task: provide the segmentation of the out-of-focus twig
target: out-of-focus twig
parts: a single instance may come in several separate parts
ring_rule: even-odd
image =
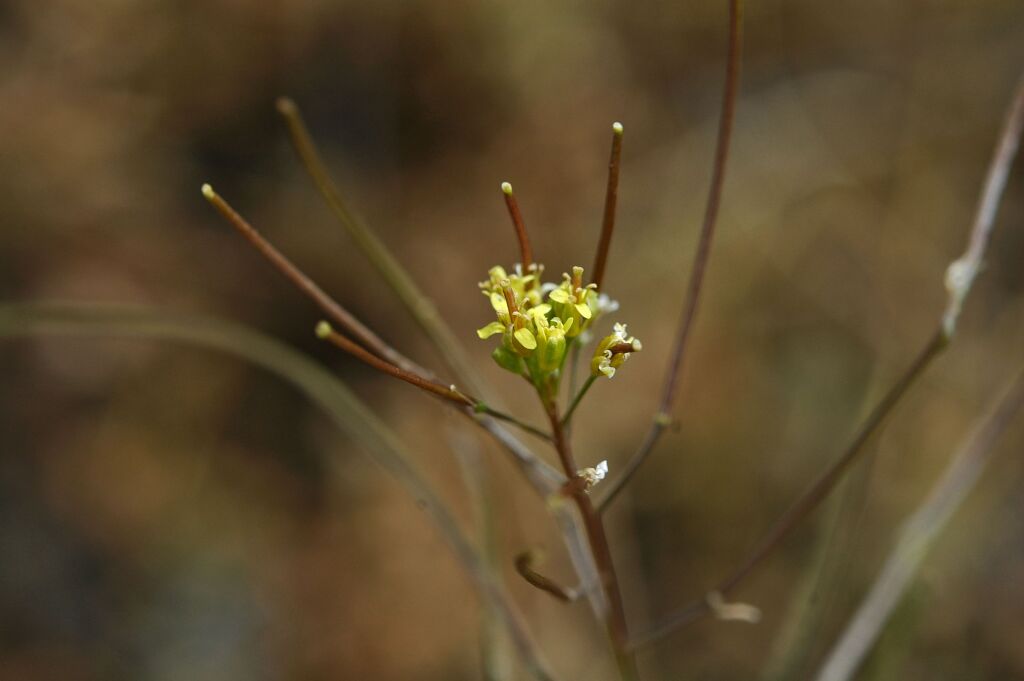
[[[439,352],[460,383],[476,394],[482,394],[481,386],[477,383],[472,365],[462,345],[438,312],[436,306],[420,289],[411,276],[382,241],[351,212],[326,167],[294,101],[288,98],[280,98],[277,102],[277,109],[284,119],[294,147],[304,167],[336,218],[379,272]]]
[[[431,372],[411,361],[377,336],[331,298],[280,252],[207,184],[202,187],[203,194],[219,213],[283,274],[335,321],[374,352],[406,375],[417,377],[425,389],[427,384],[445,386]],[[556,470],[537,456],[486,414],[488,407],[475,415],[475,420],[512,454],[529,481],[542,496],[550,494],[564,479]]]
[[[667,369],[657,412],[642,443],[618,476],[611,479],[604,495],[597,504],[599,509],[605,509],[629,481],[649,455],[662,434],[671,422],[670,413],[676,398],[678,381],[699,303],[722,196],[740,78],[742,11],[742,0],[729,0],[729,30],[726,78],[719,123],[717,143],[711,181],[702,225],[688,285],[683,302],[679,326],[675,338],[671,358]]]
[[[533,586],[548,593],[559,600],[568,603],[577,599],[580,594],[579,590],[562,586],[552,579],[536,571],[536,564],[539,559],[536,551],[528,550],[522,552],[516,556],[514,563],[517,573],[526,581]]]
[[[993,454],[996,441],[1024,407],[1024,372],[1020,372],[1008,391],[970,436],[963,442],[930,494],[904,524],[897,541],[872,587],[828,656],[817,677],[817,681],[845,681],[851,679],[872,647],[915,575],[922,561],[950,518],[974,487]]]
[[[273,245],[208,184],[203,184],[202,194],[207,200],[228,223],[248,241],[286,278],[309,298],[329,317],[376,354],[406,371],[433,379],[433,374],[394,349],[356,318],[307,276]]]
[[[993,226],[997,208],[1024,129],[1024,76],[1021,77],[1008,112],[982,191],[965,253],[948,267],[945,278],[948,302],[937,328],[912,363],[862,424],[847,449],[797,500],[770,529],[739,567],[717,585],[715,590],[727,595],[732,591],[781,544],[791,531],[827,497],[901,399],[932,362],[948,345],[954,334],[961,309],[983,260],[985,251]],[[704,598],[692,602],[665,618],[654,629],[633,641],[635,646],[648,644],[707,614],[709,610]]]
[[[372,459],[403,484],[433,521],[472,579],[484,601],[501,617],[527,669],[540,681],[549,681],[553,676],[530,635],[521,615],[503,588],[492,576],[479,552],[465,535],[446,504],[414,464],[414,459],[389,428],[337,378],[308,358],[277,341],[240,325],[203,317],[121,306],[38,303],[0,306],[0,338],[45,335],[150,338],[202,346],[231,354],[255,364],[279,376],[300,390],[331,417],[336,425],[355,439]]]

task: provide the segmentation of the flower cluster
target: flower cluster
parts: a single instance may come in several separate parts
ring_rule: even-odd
[[[636,352],[642,350],[642,345],[639,340],[631,336],[627,337],[626,324],[616,323],[613,328],[613,333],[607,336],[598,344],[591,362],[591,375],[595,377],[604,376],[612,378],[617,370],[629,357],[632,352]]]
[[[587,342],[587,329],[604,313],[617,309],[617,304],[598,292],[595,283],[584,284],[582,267],[573,267],[571,274],[564,274],[561,284],[540,282],[544,267],[535,263],[525,271],[518,264],[512,273],[497,265],[488,272],[488,279],[479,285],[492,307],[497,319],[476,331],[481,340],[501,334],[501,343],[491,355],[502,368],[526,377],[537,386],[557,384],[569,348],[574,341]],[[603,362],[600,374],[611,377],[630,352],[641,349],[639,341],[625,336],[625,326],[615,325],[616,333],[601,341],[591,367],[596,367],[599,359]],[[631,344],[628,352],[623,343]]]

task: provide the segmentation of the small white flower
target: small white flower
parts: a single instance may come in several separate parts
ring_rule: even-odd
[[[594,467],[588,467],[578,472],[579,476],[584,480],[586,488],[588,491],[599,482],[603,480],[607,475],[609,470],[608,462],[603,460]]]

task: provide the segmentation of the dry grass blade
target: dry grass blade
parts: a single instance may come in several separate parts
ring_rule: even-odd
[[[466,537],[446,504],[412,463],[412,457],[387,426],[334,376],[324,368],[281,343],[243,326],[198,316],[175,315],[149,309],[71,304],[28,304],[0,306],[0,338],[45,335],[148,338],[186,343],[225,352],[253,363],[277,375],[297,388],[325,411],[339,427],[360,443],[373,460],[402,483],[427,513],[470,575],[482,598],[502,617],[525,664],[535,678],[545,681],[553,678],[528,632],[522,617],[501,586],[491,577],[479,552]]]

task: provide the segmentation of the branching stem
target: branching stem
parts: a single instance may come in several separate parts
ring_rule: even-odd
[[[649,455],[666,427],[669,420],[663,416],[671,412],[676,396],[679,377],[698,307],[718,215],[724,184],[740,76],[742,9],[742,0],[729,0],[729,27],[727,71],[718,131],[718,136],[711,182],[704,217],[690,277],[683,303],[679,325],[657,412],[641,445],[618,477],[611,480],[598,507],[603,510],[625,486]]]
[[[1022,76],[1008,111],[982,190],[965,253],[948,267],[945,279],[948,296],[946,308],[932,336],[908,368],[866,419],[845,451],[776,522],[747,558],[727,577],[715,589],[725,595],[732,591],[779,546],[786,536],[826,498],[861,452],[873,433],[877,431],[910,388],[952,340],[963,302],[969,294],[976,274],[981,265],[992,230],[1000,199],[1024,129],[1024,76]],[[632,643],[636,647],[655,641],[676,629],[707,614],[709,610],[704,599],[694,601],[667,617],[649,633],[635,639]]]

